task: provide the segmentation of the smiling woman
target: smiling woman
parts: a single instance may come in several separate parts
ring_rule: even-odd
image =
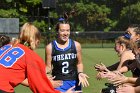
[[[57,35],[57,39],[53,41],[49,44],[46,47],[46,52],[47,56],[46,58],[47,72],[51,72],[52,70],[52,76],[55,76],[54,80],[61,80],[63,81],[63,85],[60,86],[55,89],[62,91],[60,92],[64,92],[67,91],[70,87],[75,86],[75,90],[81,90],[81,84],[84,88],[85,87],[89,86],[89,84],[87,80],[88,76],[87,75],[83,73],[83,66],[81,52],[81,47],[80,43],[71,39],[70,38],[70,25],[67,18],[69,16],[65,15],[66,18],[60,18],[59,21],[56,26]]]

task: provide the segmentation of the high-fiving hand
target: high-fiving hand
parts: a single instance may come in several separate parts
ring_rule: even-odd
[[[88,82],[87,78],[89,78],[86,74],[82,73],[80,73],[78,74],[79,82],[79,86],[81,83],[83,87],[85,87],[89,86],[89,82]]]

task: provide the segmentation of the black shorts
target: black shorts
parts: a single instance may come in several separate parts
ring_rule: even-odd
[[[14,92],[8,92],[1,90],[0,89],[0,93],[16,93]]]

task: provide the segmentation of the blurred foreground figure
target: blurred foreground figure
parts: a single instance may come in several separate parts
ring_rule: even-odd
[[[29,86],[33,93],[62,93],[59,91],[54,89],[50,81],[46,76],[45,65],[44,61],[32,50],[34,49],[38,46],[40,39],[41,36],[38,30],[35,26],[30,23],[25,23],[22,27],[21,31],[20,32],[19,37],[16,41],[11,44],[8,44],[0,48],[0,93],[14,93],[14,87],[16,87],[18,85],[26,78],[28,79]],[[75,92],[71,91],[74,87],[71,87],[66,93],[73,93]]]

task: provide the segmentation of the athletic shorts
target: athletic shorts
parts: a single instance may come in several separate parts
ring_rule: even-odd
[[[80,86],[78,86],[78,83],[80,83],[76,80],[64,80],[63,83],[63,85],[54,89],[58,90],[62,92],[65,92],[70,88],[74,86],[75,86],[75,89],[72,91],[80,91],[82,89],[80,84]]]

